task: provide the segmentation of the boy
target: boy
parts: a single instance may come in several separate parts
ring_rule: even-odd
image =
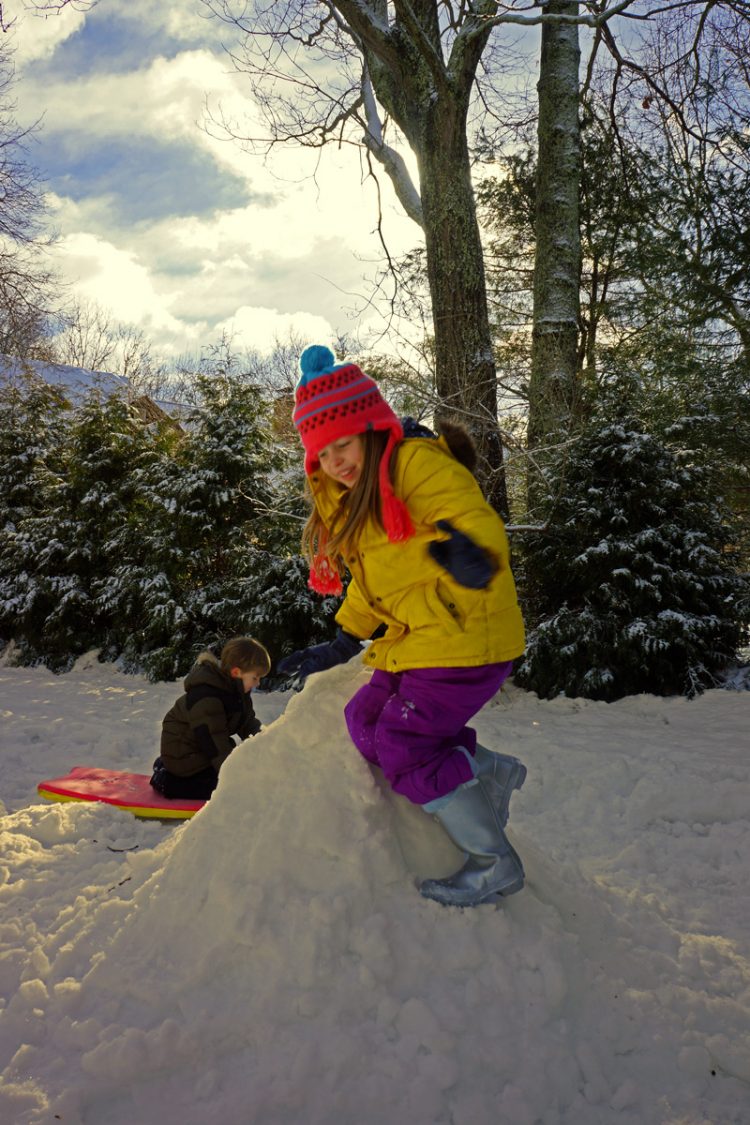
[[[201,652],[195,665],[184,681],[184,692],[163,719],[160,754],[155,763],[150,785],[167,798],[208,799],[217,785],[220,767],[235,747],[234,734],[242,740],[259,732],[262,726],[255,715],[251,700],[251,692],[270,671],[271,659],[263,645],[249,637],[235,637],[224,644],[219,661],[211,652]]]

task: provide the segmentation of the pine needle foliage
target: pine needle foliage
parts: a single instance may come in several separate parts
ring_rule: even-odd
[[[13,641],[18,663],[43,662],[56,671],[67,670],[78,656],[93,648],[128,671],[143,671],[153,680],[177,678],[188,670],[200,650],[242,633],[256,636],[275,657],[325,638],[332,631],[333,599],[320,599],[307,588],[307,568],[297,553],[304,509],[300,475],[289,468],[289,454],[275,439],[268,406],[261,393],[241,377],[225,371],[198,377],[197,402],[181,428],[148,424],[122,399],[88,399],[75,409],[67,408],[39,387],[0,391],[0,420],[5,423],[0,443],[0,646]]]
[[[558,465],[559,495],[545,535],[529,540],[524,555],[529,614],[536,621],[515,680],[545,699],[563,695],[610,701],[635,693],[694,695],[715,684],[720,673],[735,660],[750,620],[748,577],[735,570],[729,530],[706,486],[705,474],[631,422],[607,423],[578,441],[565,466]]]

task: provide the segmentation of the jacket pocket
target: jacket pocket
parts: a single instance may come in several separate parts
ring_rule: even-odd
[[[395,638],[396,631],[422,635],[431,634],[436,637],[462,634],[465,615],[464,608],[455,601],[451,590],[438,581],[427,584],[415,585],[401,592],[400,596],[388,605],[389,613],[386,618],[389,622],[388,638]]]
[[[424,588],[424,597],[428,618],[437,621],[441,629],[451,635],[457,635],[464,632],[464,614],[461,607],[447,587],[439,580],[435,584]]]

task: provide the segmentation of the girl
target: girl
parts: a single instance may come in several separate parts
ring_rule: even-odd
[[[259,732],[262,726],[255,715],[250,693],[270,671],[271,661],[267,650],[257,641],[248,637],[234,637],[223,646],[219,661],[210,651],[202,652],[184,682],[184,692],[163,719],[159,758],[155,760],[151,786],[168,798],[208,799],[216,787],[220,768],[235,746],[233,735],[244,739]]]
[[[524,629],[509,563],[509,551],[502,521],[484,499],[472,472],[455,458],[445,438],[423,437],[404,439],[403,428],[373,380],[352,363],[336,365],[330,348],[312,345],[302,353],[293,419],[305,448],[305,469],[314,504],[302,541],[311,564],[310,586],[323,594],[341,593],[344,567],[352,574],[346,596],[335,617],[340,628],[335,641],[297,652],[278,663],[279,670],[302,678],[351,658],[379,627],[380,635],[367,648],[363,659],[374,670],[371,680],[355,694],[344,711],[352,741],[367,760],[380,766],[393,789],[436,816],[468,860],[452,878],[422,882],[421,893],[442,903],[468,907],[522,889],[523,865],[504,834],[511,793],[522,785],[527,771],[519,761],[481,748],[467,722],[498,691],[524,647]]]

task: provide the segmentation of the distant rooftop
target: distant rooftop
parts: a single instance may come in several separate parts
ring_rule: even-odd
[[[37,377],[50,386],[59,387],[73,403],[85,398],[94,391],[107,395],[117,394],[127,396],[129,391],[129,382],[125,376],[103,371],[89,370],[64,364],[47,362],[31,359],[26,359],[0,354],[0,381],[6,382],[22,378],[29,374]]]
[[[30,376],[38,378],[48,385],[59,388],[72,406],[76,407],[93,393],[106,396],[117,395],[130,399],[143,415],[146,400],[171,418],[182,418],[189,410],[187,405],[176,401],[161,399],[152,400],[132,388],[127,377],[116,373],[86,369],[65,364],[11,356],[0,353],[0,385]]]

